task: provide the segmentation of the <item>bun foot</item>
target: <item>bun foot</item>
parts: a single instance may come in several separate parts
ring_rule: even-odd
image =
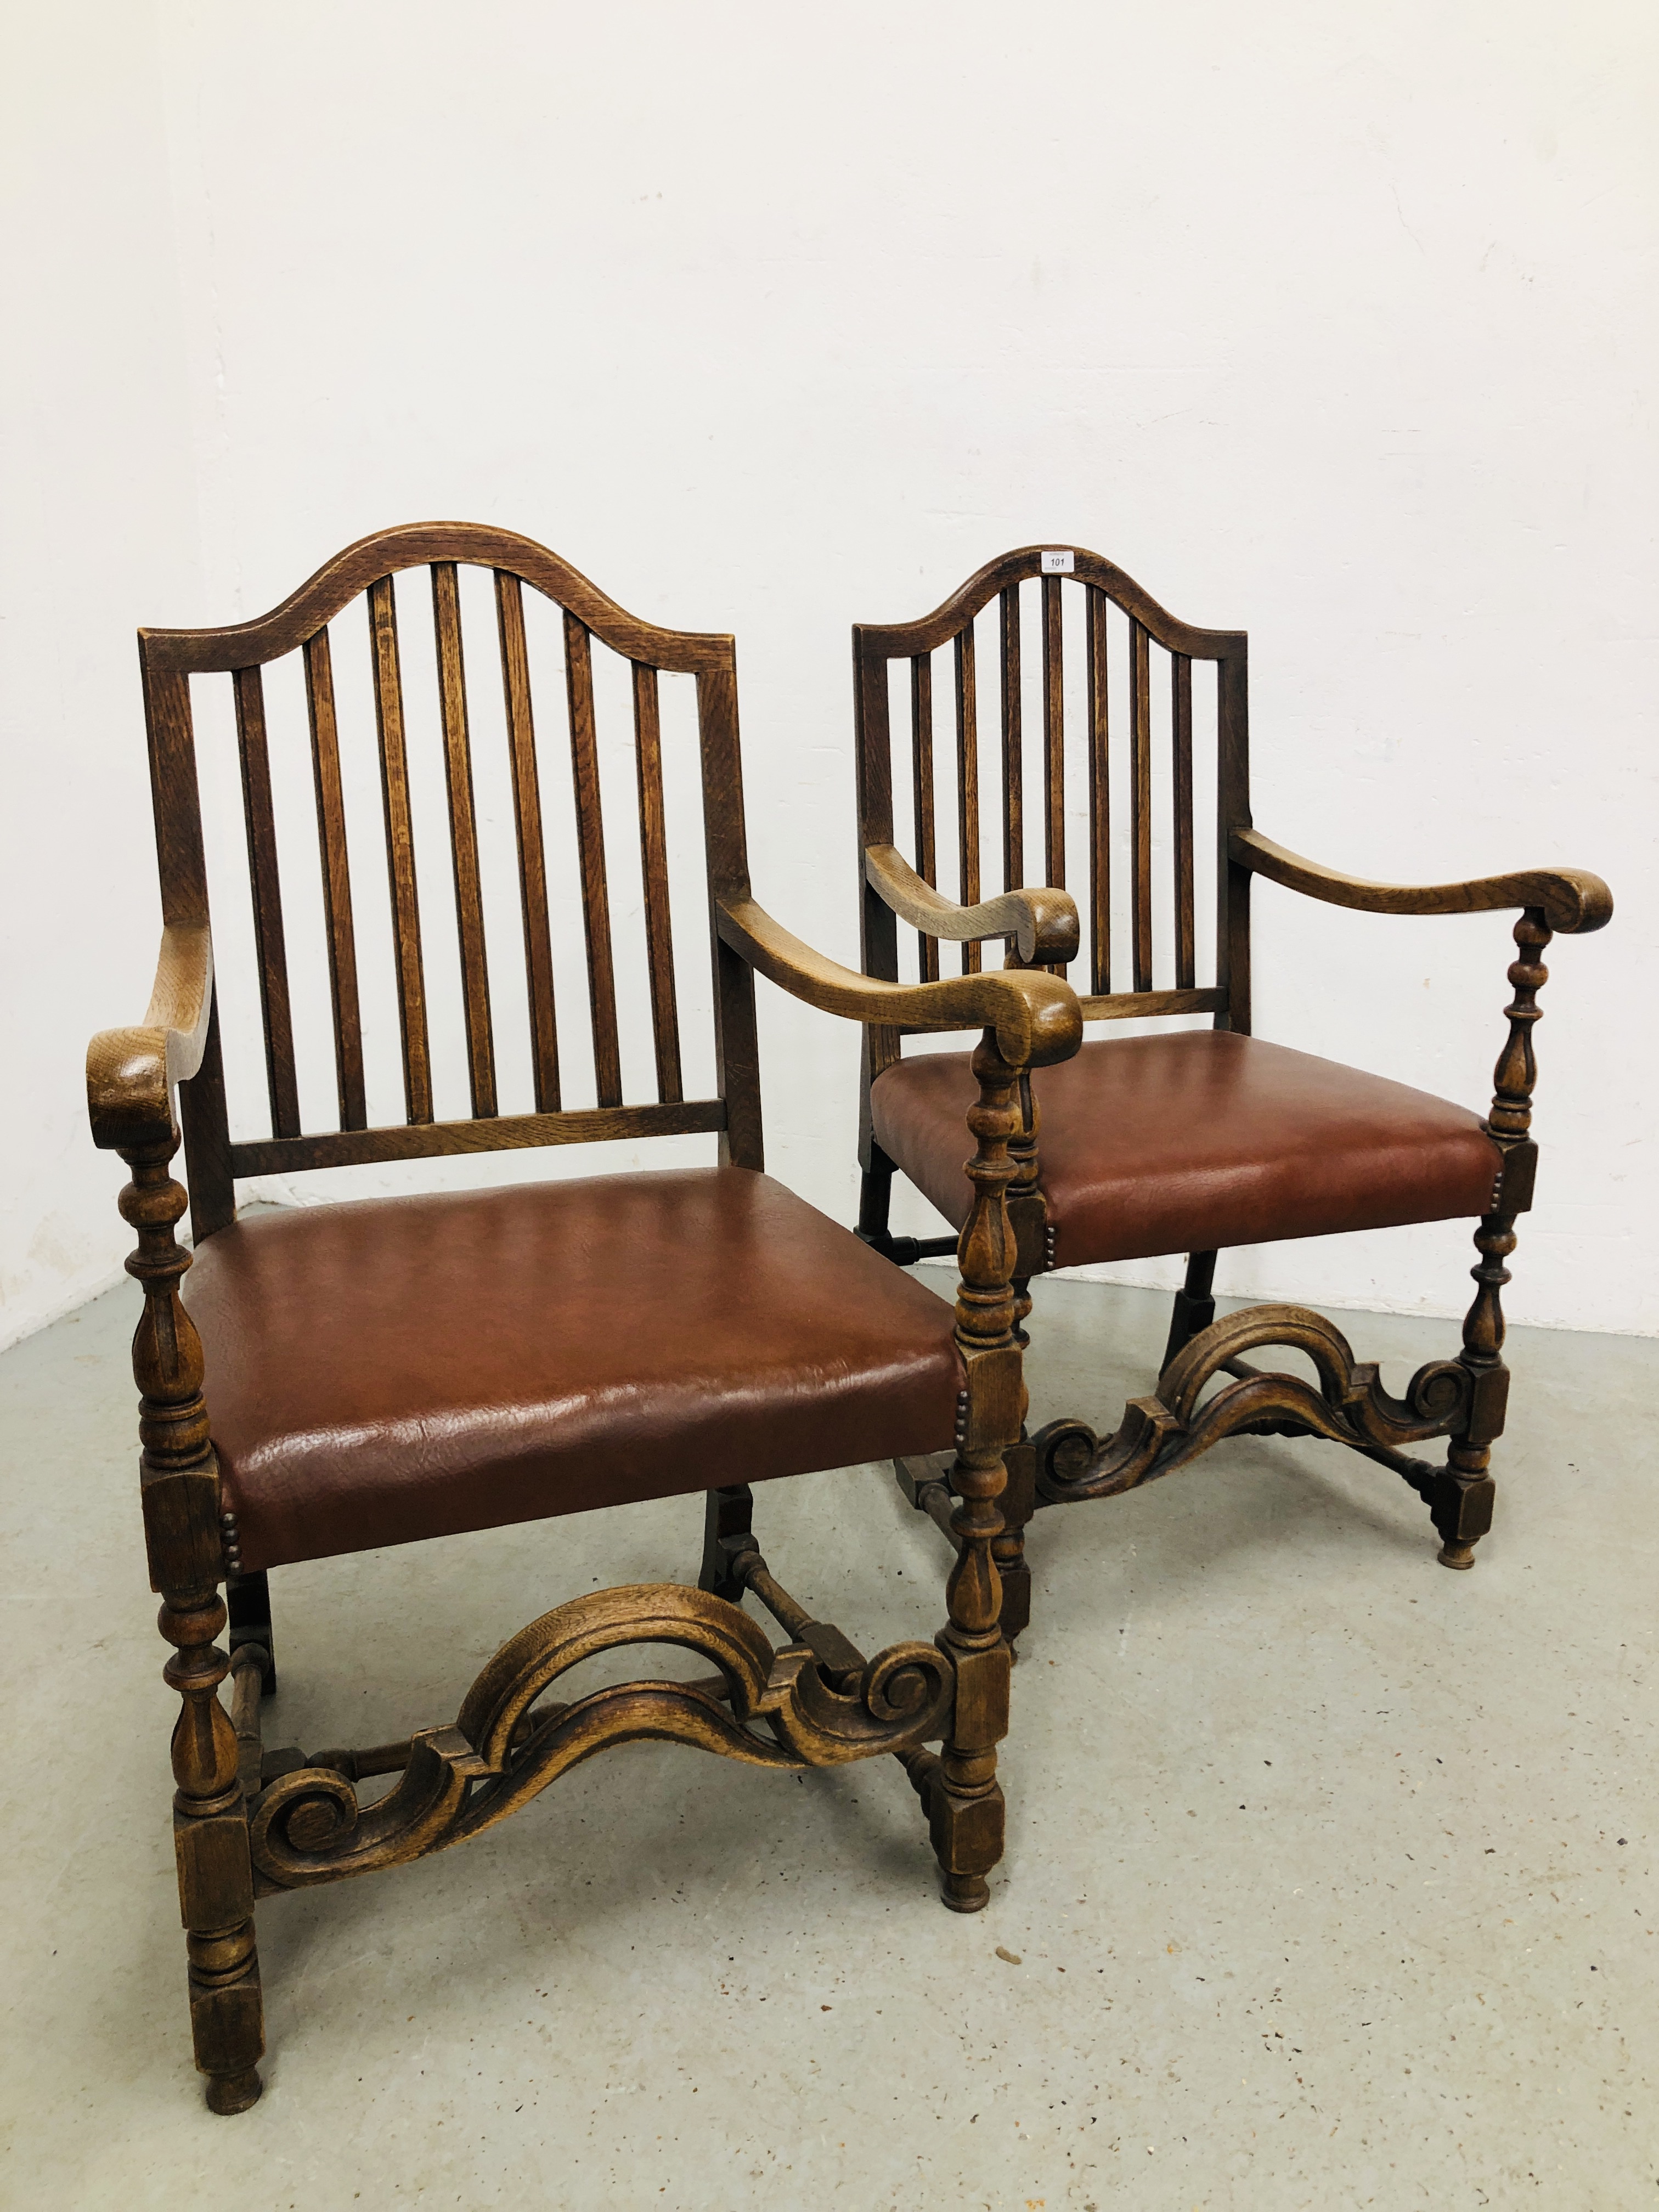
[[[237,2114],[250,2109],[260,2100],[264,2083],[256,2066],[238,2075],[207,2076],[206,2100],[209,2108],[216,2114],[227,2116]]]
[[[946,1873],[943,1875],[941,1891],[943,1902],[949,1909],[960,1913],[972,1913],[983,1910],[991,1899],[988,1884],[983,1875]]]

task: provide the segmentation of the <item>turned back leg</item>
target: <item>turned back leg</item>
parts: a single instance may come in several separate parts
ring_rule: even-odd
[[[268,1575],[263,1570],[246,1574],[232,1574],[226,1578],[226,1596],[228,1620],[228,1646],[234,1662],[238,1648],[246,1644],[260,1646],[269,1656],[260,1669],[262,1695],[270,1696],[277,1686]]]
[[[1212,1250],[1188,1254],[1184,1284],[1176,1294],[1169,1336],[1160,1369],[1161,1373],[1194,1337],[1210,1326],[1216,1317],[1212,1286],[1218,1253]]]
[[[735,1561],[741,1553],[756,1548],[752,1533],[753,1492],[746,1484],[714,1489],[707,1492],[704,1543],[698,1588],[735,1603],[741,1603],[745,1583],[734,1572]]]

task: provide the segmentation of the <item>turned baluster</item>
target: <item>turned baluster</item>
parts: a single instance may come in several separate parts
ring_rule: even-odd
[[[1008,1143],[1016,1171],[1006,1194],[1016,1246],[1012,1283],[1014,1336],[1023,1352],[1030,1343],[1025,1324],[1032,1310],[1030,1279],[1043,1269],[1047,1259],[1048,1226],[1046,1199],[1040,1187],[1039,1107],[1029,1073],[1021,1075],[1018,1088],[1020,1125]],[[1030,1572],[1024,1559],[1024,1532],[1036,1504],[1035,1453],[1025,1437],[1023,1422],[1018,1440],[1006,1454],[1007,1484],[1000,1504],[1006,1527],[992,1546],[1002,1585],[1000,1624],[1010,1649],[1030,1620]]]
[[[1531,1031],[1542,1013],[1535,1000],[1549,974],[1540,957],[1553,936],[1540,908],[1528,908],[1514,927],[1518,957],[1506,972],[1515,996],[1505,1011],[1510,1031],[1494,1073],[1494,1097],[1486,1127],[1504,1154],[1492,1208],[1481,1219],[1474,1239],[1481,1259],[1471,1272],[1478,1291],[1464,1322],[1460,1362],[1470,1374],[1473,1386],[1468,1427],[1448,1448],[1447,1478],[1431,1509],[1434,1525],[1443,1539],[1440,1563],[1458,1570],[1473,1566],[1474,1545],[1491,1526],[1495,1494],[1490,1468],[1492,1443],[1502,1433],[1510,1376],[1501,1357],[1505,1332],[1500,1292],[1511,1278],[1504,1262],[1516,1248],[1515,1218],[1530,1205],[1536,1154],[1530,1136],[1532,1097],[1537,1073]]]
[[[264,2046],[251,1863],[234,1729],[216,1693],[230,1662],[216,1641],[228,1621],[218,1585],[222,1577],[218,1479],[202,1389],[204,1365],[200,1340],[179,1295],[179,1283],[191,1261],[173,1233],[188,1200],[168,1169],[179,1139],[172,1134],[163,1141],[121,1152],[133,1175],[119,1198],[121,1213],[137,1231],[138,1248],[125,1265],[143,1285],[146,1304],[132,1344],[134,1376],[140,1389],[141,1491],[152,1583],[163,1599],[157,1626],[176,1652],[162,1671],[182,1703],[172,1740],[175,1843],[196,2062],[208,2081],[207,2102],[216,2113],[240,2112],[257,2100],[262,2086],[256,2065]]]
[[[951,1524],[961,1547],[946,1589],[950,1621],[938,1639],[956,1663],[956,1692],[951,1732],[927,1794],[930,1827],[948,1905],[960,1911],[978,1911],[989,1900],[987,1875],[1002,1856],[1005,1803],[996,1778],[996,1745],[1007,1731],[1010,1654],[1000,1630],[1001,1589],[994,1547],[1006,1524],[999,1504],[1007,1479],[1004,1455],[1019,1437],[1024,1401],[1012,1281],[1017,1245],[1006,1194],[1018,1170],[1009,1142],[1021,1130],[1020,1072],[1002,1060],[994,1031],[988,1030],[971,1058],[981,1095],[967,1118],[977,1150],[967,1170],[975,1188],[972,1207],[960,1241],[956,1335],[968,1371],[959,1417],[952,1484],[959,1500]]]

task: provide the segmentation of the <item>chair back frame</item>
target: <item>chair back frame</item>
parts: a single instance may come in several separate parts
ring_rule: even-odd
[[[981,899],[975,616],[999,599],[1003,889],[1026,885],[1020,589],[1023,580],[1042,579],[1043,884],[1061,889],[1066,878],[1061,587],[1068,578],[1082,589],[1086,653],[1089,820],[1086,904],[1092,990],[1080,997],[1085,1021],[1211,1013],[1216,1026],[1248,1034],[1250,1024],[1249,872],[1230,856],[1231,834],[1249,827],[1247,637],[1243,632],[1200,630],[1172,617],[1126,573],[1093,551],[1028,546],[985,565],[932,614],[913,623],[853,628],[863,963],[867,974],[895,981],[898,973],[897,918],[870,880],[866,857],[872,848],[892,847],[895,836],[890,664],[909,660],[914,869],[930,886],[938,884],[932,654],[954,646],[955,769],[960,899],[967,906]],[[1109,602],[1129,618],[1131,989],[1113,991],[1106,617]],[[1216,984],[1196,986],[1191,665],[1196,659],[1218,665]],[[1176,988],[1152,988],[1152,643],[1170,654],[1172,700]],[[866,1085],[899,1056],[899,1031],[867,1031]],[[922,934],[918,961],[924,981],[939,975],[939,941]],[[980,946],[962,945],[963,972],[979,968]]]
[[[625,612],[576,569],[529,538],[485,526],[435,522],[380,532],[344,550],[271,612],[245,623],[205,629],[141,629],[139,635],[164,922],[210,925],[209,886],[190,689],[191,677],[228,672],[233,680],[272,1133],[270,1139],[230,1140],[216,996],[203,1064],[179,1094],[194,1231],[199,1240],[234,1219],[237,1177],[461,1152],[702,1131],[719,1132],[721,1160],[759,1170],[763,1156],[752,971],[712,930],[716,1097],[684,1099],[669,921],[657,677],[663,671],[696,677],[709,904],[750,896],[738,741],[734,639],[660,629]],[[518,852],[536,1111],[498,1113],[457,577],[460,563],[493,570]],[[431,568],[438,680],[472,1115],[461,1121],[435,1120],[392,577],[422,564]],[[357,965],[328,625],[362,593],[368,593],[406,1116],[404,1125],[368,1126]],[[297,650],[303,657],[315,789],[338,1099],[337,1130],[301,1132],[262,678],[264,665]],[[522,596],[526,584],[562,610],[575,814],[598,1105],[576,1110],[562,1106],[545,862]],[[631,662],[646,931],[658,1100],[623,1104],[593,713],[592,638]]]

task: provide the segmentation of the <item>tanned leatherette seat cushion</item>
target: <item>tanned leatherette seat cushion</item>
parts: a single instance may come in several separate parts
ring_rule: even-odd
[[[1086,1043],[1074,1059],[1033,1073],[1040,1109],[1039,1158],[1055,1267],[1212,1249],[1480,1214],[1490,1206],[1501,1155],[1474,1114],[1426,1093],[1324,1060],[1229,1032],[1206,1030]],[[963,1116],[978,1093],[965,1054],[917,1054],[884,1072],[872,1089],[872,1115],[877,1142],[955,1225],[965,1221],[971,1191],[963,1167],[972,1149]]]
[[[287,1210],[238,1222],[204,1243],[185,1284],[185,1302],[204,1342],[209,1417],[245,1571],[685,1492],[950,1447],[963,1376],[951,1307],[763,1174],[732,1168],[618,1176]]]

